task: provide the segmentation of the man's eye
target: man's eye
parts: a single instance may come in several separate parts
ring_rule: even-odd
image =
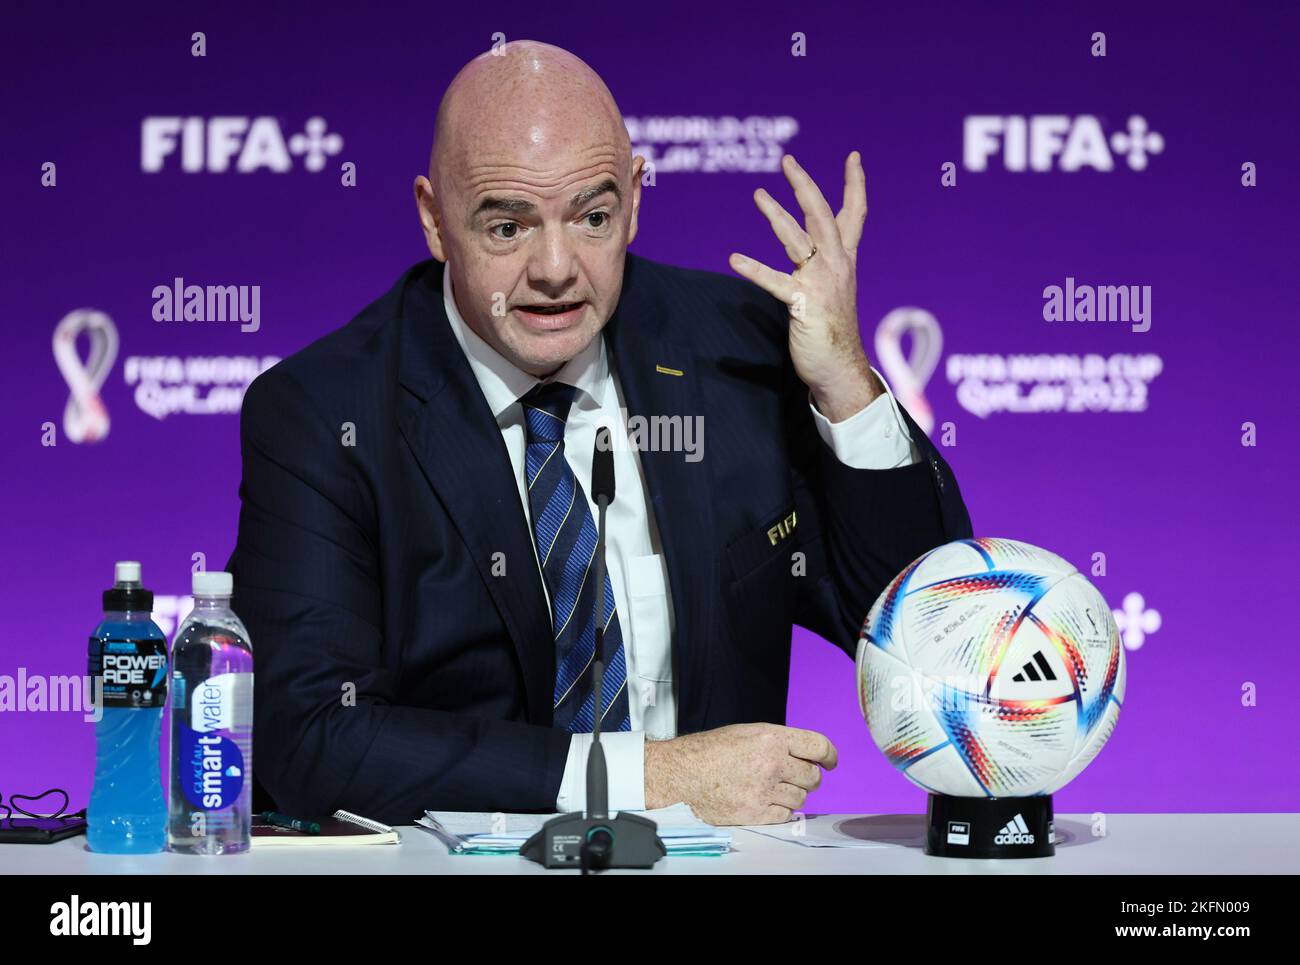
[[[596,224],[589,225],[594,228],[602,228],[608,223],[609,217],[609,213],[602,211],[595,211],[586,216],[587,219],[596,218],[604,219]]]
[[[488,230],[496,237],[502,240],[512,240],[517,237],[517,230],[520,226],[514,222],[504,222],[493,226]],[[511,229],[509,233],[505,234],[498,234],[498,229]]]

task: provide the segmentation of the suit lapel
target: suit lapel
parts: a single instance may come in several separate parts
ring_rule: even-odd
[[[509,457],[499,429],[447,319],[442,297],[440,264],[433,262],[408,288],[402,307],[403,338],[400,379],[405,389],[398,401],[398,425],[424,474],[465,543],[509,633],[523,671],[529,722],[551,726],[555,669],[551,618],[535,559],[529,525],[520,500]],[[504,560],[505,575],[493,573],[494,562]]]
[[[639,455],[654,516],[666,558],[675,626],[673,637],[677,684],[678,733],[690,733],[704,728],[712,676],[709,672],[709,644],[715,634],[712,609],[716,596],[717,551],[711,501],[712,487],[706,458],[690,463],[682,451],[648,451],[643,448]],[[620,305],[605,329],[607,345],[622,387],[630,428],[635,418],[673,417],[692,419],[703,413],[700,395],[700,366],[691,350],[661,335],[666,309],[652,300],[643,283],[638,288],[636,259],[629,255]]]

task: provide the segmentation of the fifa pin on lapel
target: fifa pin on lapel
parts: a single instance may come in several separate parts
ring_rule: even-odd
[[[679,369],[664,366],[660,364],[656,364],[655,369],[657,373],[680,377],[684,375],[683,371]]]

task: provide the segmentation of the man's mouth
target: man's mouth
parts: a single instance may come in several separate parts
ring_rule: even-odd
[[[563,328],[577,319],[586,302],[579,301],[560,303],[539,303],[516,306],[516,310],[530,326],[548,330]]]
[[[565,303],[525,305],[520,307],[527,311],[539,314],[556,314],[570,310],[583,303],[580,302],[568,302]]]

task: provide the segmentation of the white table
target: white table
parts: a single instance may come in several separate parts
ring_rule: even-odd
[[[884,846],[852,849],[807,848],[740,828],[734,829],[733,851],[726,856],[665,858],[649,873],[656,874],[1135,874],[1243,874],[1300,872],[1300,814],[1107,814],[1107,836],[1093,836],[1091,815],[1056,815],[1057,853],[1053,858],[983,861],[929,857],[923,852],[924,815],[835,816],[847,833]],[[437,838],[418,826],[401,827],[401,845],[339,848],[259,848],[247,854],[227,857],[199,857],[164,853],[140,856],[103,855],[87,851],[84,834],[49,845],[0,845],[0,874],[44,873],[51,874],[541,874],[545,869],[516,856],[451,856]]]

